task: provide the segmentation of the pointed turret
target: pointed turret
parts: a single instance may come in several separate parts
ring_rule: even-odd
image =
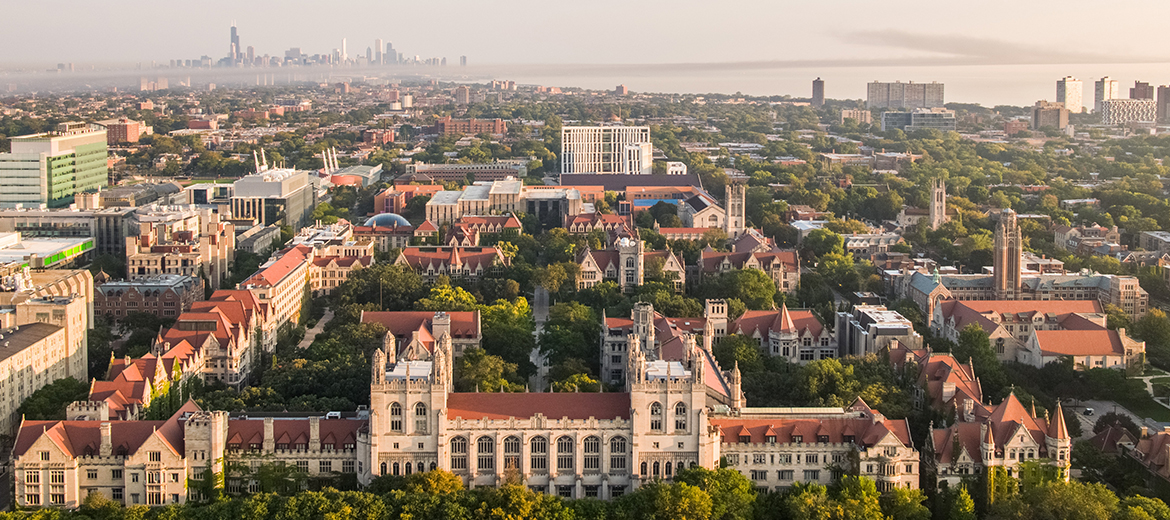
[[[1054,410],[1052,419],[1049,424],[1048,437],[1056,439],[1069,439],[1070,437],[1066,427],[1065,421],[1060,403],[1058,401]]]
[[[779,322],[779,331],[792,332],[796,329],[786,305],[786,303],[782,303],[781,311],[778,318]]]

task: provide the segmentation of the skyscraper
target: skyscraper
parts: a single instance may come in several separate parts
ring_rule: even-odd
[[[1130,89],[1130,99],[1154,99],[1155,93],[1154,87],[1148,83],[1139,81],[1135,81],[1135,86]]]
[[[561,156],[562,174],[586,173],[591,174],[651,174],[653,152],[649,126],[608,126],[598,127],[564,126],[562,130],[562,145]]]
[[[393,46],[392,42],[387,42],[386,44],[384,61],[387,63],[398,63],[401,61],[401,57],[399,53],[397,53]]]
[[[229,58],[236,61],[240,56],[240,43],[236,25],[233,21],[230,30],[230,51]]]
[[[1120,98],[1120,89],[1118,81],[1107,76],[1102,78],[1095,83],[1095,98],[1094,111],[1098,113],[1102,110],[1102,101]]]
[[[819,77],[812,82],[812,95],[811,102],[812,106],[819,107],[824,105],[824,82]]]
[[[1157,90],[1157,97],[1156,118],[1157,122],[1165,122],[1170,121],[1170,86],[1159,86]]]
[[[868,84],[867,91],[867,108],[936,108],[944,106],[944,84],[935,82],[929,83],[903,83],[899,82],[885,83],[876,81]]]
[[[1064,104],[1064,107],[1071,113],[1080,113],[1083,109],[1082,82],[1074,77],[1067,76],[1057,81],[1057,86],[1056,101]]]
[[[348,60],[347,47],[347,43],[346,38],[343,38],[342,45],[340,51],[340,60],[343,62]]]
[[[466,66],[467,64],[467,58],[464,54],[464,56],[460,56],[460,66]]]
[[[379,65],[384,63],[383,58],[383,51],[384,47],[383,40],[379,38],[375,40],[374,50],[375,56],[374,62]]]

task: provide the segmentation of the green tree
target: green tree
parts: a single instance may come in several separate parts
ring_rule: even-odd
[[[965,486],[963,486],[951,494],[948,519],[951,520],[975,520],[976,518],[974,501],[972,499]]]
[[[601,387],[600,383],[585,373],[575,373],[564,379],[552,382],[550,386],[553,392],[598,392]]]
[[[416,473],[406,477],[405,487],[407,492],[428,495],[445,495],[456,494],[464,490],[462,479],[451,473],[443,470],[434,470],[422,473]]]
[[[924,504],[926,497],[921,490],[896,487],[882,494],[880,501],[882,513],[892,520],[930,520],[931,512]]]
[[[67,377],[55,381],[37,390],[22,402],[16,413],[28,420],[64,420],[66,415],[66,408],[71,402],[87,399],[90,386],[71,377]]]
[[[674,482],[687,484],[697,487],[708,494],[712,502],[711,516],[712,520],[749,520],[753,518],[753,511],[757,496],[754,485],[737,470],[730,468],[720,468],[712,471],[699,466],[678,471]]]
[[[478,348],[466,349],[463,355],[456,362],[456,375],[455,384],[458,391],[500,392],[498,391],[514,392],[523,390],[523,385],[512,381],[519,379],[516,365],[506,362],[500,357],[487,354],[483,349]]]
[[[738,363],[739,369],[744,373],[761,371],[764,367],[759,342],[753,338],[743,335],[734,334],[725,336],[718,341],[713,349],[715,357],[721,368],[729,370]]]
[[[469,311],[474,310],[478,307],[476,297],[461,287],[453,286],[449,285],[437,285],[430,288],[428,296],[418,301],[415,306],[418,310],[431,311]]]
[[[807,252],[809,256],[817,258],[827,254],[833,254],[844,255],[844,238],[840,235],[828,229],[814,229],[804,239],[802,243],[802,249]]]
[[[620,497],[613,506],[617,513],[614,518],[648,520],[707,520],[711,518],[712,504],[711,496],[697,487],[682,482],[672,484],[658,481],[641,486],[637,491]]]

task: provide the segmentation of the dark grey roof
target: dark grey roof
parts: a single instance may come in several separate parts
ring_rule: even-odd
[[[6,359],[16,354],[58,331],[63,330],[59,326],[43,323],[33,323],[3,331],[0,335],[0,360]]]
[[[608,174],[560,174],[560,184],[567,186],[603,186],[606,191],[624,191],[628,187],[655,187],[688,186],[701,187],[701,182],[696,174],[678,175],[630,175]]]

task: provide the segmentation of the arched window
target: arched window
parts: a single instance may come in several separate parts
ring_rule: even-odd
[[[397,402],[393,402],[390,407],[390,427],[391,431],[400,432],[402,431],[402,406]]]
[[[665,465],[665,471],[664,473],[665,477],[670,478],[672,477],[672,463],[668,461]]]
[[[558,471],[572,471],[574,468],[574,458],[575,444],[572,438],[568,436],[562,436],[556,440],[557,454],[557,467]]]
[[[464,471],[468,469],[467,462],[467,456],[468,448],[466,439],[462,437],[455,437],[450,441],[451,455],[451,462],[450,469],[453,471]]]
[[[663,427],[662,416],[663,414],[662,405],[656,402],[650,406],[650,429],[656,431],[661,431]]]
[[[392,474],[396,476],[400,474],[400,463],[396,462],[392,464]]]
[[[597,436],[589,436],[583,442],[583,449],[584,453],[583,468],[586,471],[600,471],[600,462],[601,442]]]
[[[530,442],[530,464],[532,472],[543,473],[548,471],[548,440],[543,437],[534,437]]]
[[[615,437],[610,440],[610,453],[611,457],[610,468],[611,471],[617,470],[622,471],[626,470],[627,466],[626,449],[626,438],[620,437]]]
[[[660,463],[658,462],[654,462],[653,465],[653,476],[657,477],[660,473]]]
[[[415,405],[415,429],[416,433],[426,433],[428,424],[427,415],[427,408],[425,404],[420,402]]]
[[[647,475],[647,463],[643,461],[640,466],[640,475],[644,476]]]
[[[387,472],[387,465],[384,461],[380,465],[380,474],[384,476]]]
[[[521,443],[518,437],[511,436],[504,439],[504,469],[520,470],[520,465]]]
[[[411,475],[412,473],[412,463],[408,462],[406,463],[405,464],[405,469],[404,474],[407,475]]]
[[[494,471],[495,467],[494,460],[494,455],[495,441],[490,437],[484,436],[477,439],[477,469],[481,471]]]
[[[437,468],[437,463],[435,462],[431,462],[429,466],[429,470],[431,471],[435,471]]]
[[[687,408],[684,402],[680,402],[676,404],[674,411],[675,417],[675,430],[686,430],[687,426]]]

